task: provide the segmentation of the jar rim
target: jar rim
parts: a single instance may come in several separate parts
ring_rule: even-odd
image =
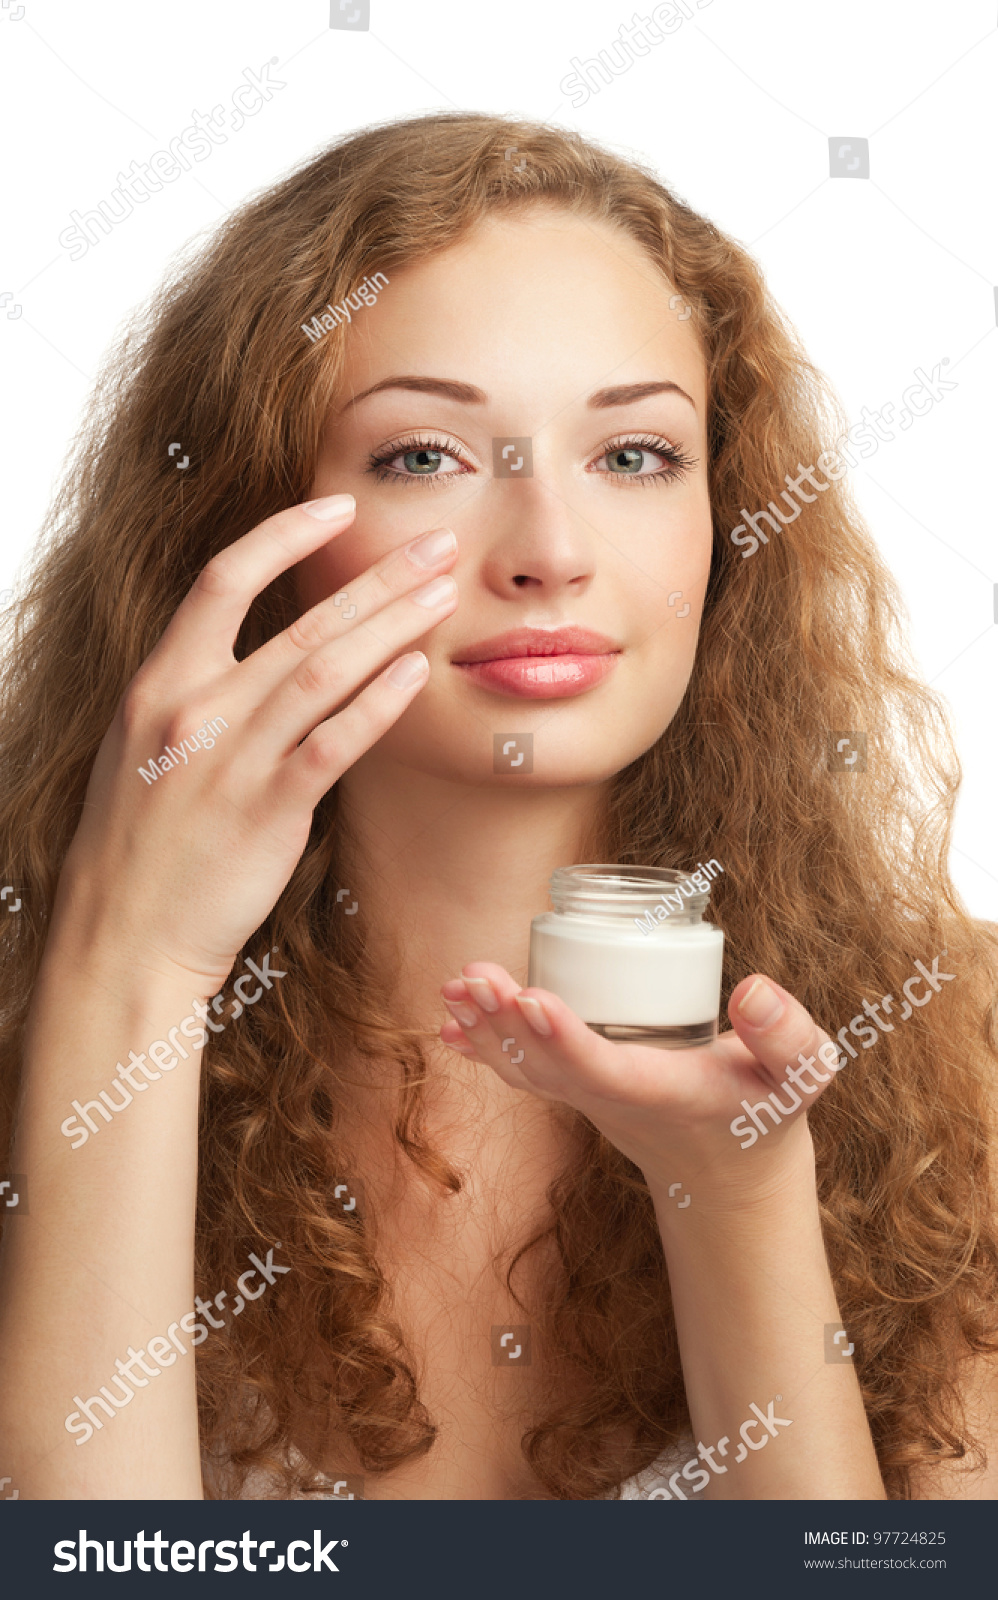
[[[668,890],[676,890],[683,883],[695,889],[693,894],[683,893],[682,914],[702,912],[709,903],[710,884],[703,890],[695,886],[690,872],[675,868],[607,863],[581,863],[555,869],[550,880],[551,901],[572,899],[580,910],[583,904],[590,910],[644,910],[661,902]],[[699,865],[692,871],[701,872]]]

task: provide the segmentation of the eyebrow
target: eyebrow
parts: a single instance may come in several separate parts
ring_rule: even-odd
[[[605,388],[594,392],[587,402],[590,407],[602,409],[630,404],[660,393],[676,393],[687,400],[695,411],[696,407],[691,397],[677,383],[670,381],[650,381],[646,382]]]
[[[384,379],[353,397],[343,409],[355,406],[371,395],[389,389],[396,389],[431,394],[463,404],[485,404],[489,398],[484,391],[469,383],[417,375],[396,375]],[[590,408],[601,409],[624,406],[662,393],[675,393],[686,399],[696,412],[696,406],[690,396],[676,382],[663,380],[608,387],[595,391],[586,402]]]
[[[344,408],[358,404],[370,395],[392,388],[431,394],[463,404],[485,404],[488,398],[485,392],[474,386],[463,382],[416,375],[399,375],[385,378],[351,399]]]

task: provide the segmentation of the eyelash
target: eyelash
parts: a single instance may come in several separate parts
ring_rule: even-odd
[[[698,460],[659,436],[623,435],[604,442],[594,460],[599,460],[617,451],[630,448],[647,450],[664,458],[668,465],[663,469],[641,474],[620,474],[604,469],[599,474],[619,487],[626,483],[674,482],[681,479],[698,465]],[[386,464],[398,456],[420,450],[435,450],[462,460],[461,447],[452,439],[445,436],[414,434],[393,441],[381,450],[371,454],[367,470],[380,482],[437,484],[467,474],[455,472],[422,475],[406,473],[391,468]]]
[[[370,456],[368,470],[380,482],[403,482],[408,483],[440,481],[435,474],[419,475],[399,472],[385,465],[399,455],[425,449],[430,449],[454,456],[461,461],[461,448],[454,440],[444,436],[414,435],[401,437]],[[448,480],[466,474],[460,473],[447,473],[442,476]]]
[[[698,459],[660,436],[638,435],[623,435],[604,443],[596,460],[624,449],[635,448],[646,450],[663,457],[668,464],[666,468],[638,475],[618,474],[605,470],[600,474],[620,487],[627,482],[645,485],[651,483],[679,481],[698,465]]]

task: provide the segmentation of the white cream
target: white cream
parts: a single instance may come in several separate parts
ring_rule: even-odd
[[[707,1043],[716,1036],[722,976],[724,933],[701,917],[709,897],[709,877],[705,893],[695,888],[686,874],[667,869],[587,864],[558,870],[552,877],[551,894],[555,909],[532,919],[528,983],[555,992],[588,1024],[604,1036],[666,1048],[678,1048]],[[695,891],[670,915],[650,928],[637,925],[635,915],[655,906],[681,882]]]

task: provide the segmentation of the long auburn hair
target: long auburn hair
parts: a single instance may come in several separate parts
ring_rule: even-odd
[[[347,136],[238,210],[185,257],[106,362],[17,606],[7,615],[0,683],[0,861],[23,901],[18,916],[1,916],[0,1036],[5,1148],[15,1105],[21,1039],[61,864],[78,823],[91,766],[125,688],[208,559],[266,517],[307,497],[342,365],[342,330],[309,340],[302,327],[364,280],[450,246],[481,219],[541,201],[625,229],[691,307],[707,363],[713,558],[693,676],[675,719],[655,745],[614,778],[589,859],[682,867],[719,858],[713,912],[726,934],[723,1002],[746,972],[768,971],[831,1033],[942,950],[958,980],[844,1068],[811,1112],[825,1242],[889,1496],[912,1494],[912,1469],[945,1459],[980,1460],[955,1388],[961,1359],[996,1348],[998,1255],[989,1172],[989,1091],[996,1061],[995,936],[966,912],[946,863],[960,770],[942,701],[915,676],[901,638],[902,602],[842,482],[832,485],[747,561],[729,531],[842,433],[843,413],[772,301],[750,256],[641,167],[567,131],[483,114],[432,114]],[[426,1033],[400,1025],[389,972],[374,970],[364,954],[364,915],[337,916],[336,785],[317,808],[309,843],[290,883],[244,953],[276,946],[289,977],[204,1048],[196,1266],[200,1294],[236,1281],[251,1251],[280,1240],[289,1275],[196,1353],[208,1493],[238,1494],[251,1472],[268,1471],[284,1496],[315,1491],[344,1444],[366,1473],[384,1471],[430,1450],[435,1434],[372,1244],[371,1214],[345,1216],[333,1190],[352,1175],[336,1122],[346,1050],[399,1062],[397,1145],[430,1181],[456,1192],[463,1181],[422,1136]],[[566,1499],[605,1496],[689,1430],[689,1419],[661,1241],[642,1174],[579,1116],[582,1161],[550,1182],[551,1226],[511,1251],[507,1272],[545,1240],[562,1264],[528,1314],[574,1385],[523,1433],[522,1448],[544,1493]],[[289,573],[254,602],[236,648],[244,657],[297,615]],[[829,740],[838,729],[867,733],[866,771],[830,771]],[[169,443],[181,440],[191,466],[179,473]]]

